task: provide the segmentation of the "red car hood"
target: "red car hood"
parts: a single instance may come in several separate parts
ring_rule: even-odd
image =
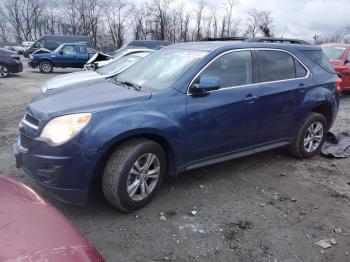
[[[0,177],[0,261],[10,262],[35,262],[39,261],[60,262],[103,261],[102,257],[96,250],[68,220],[57,210],[39,196],[35,191],[21,183],[5,177]]]

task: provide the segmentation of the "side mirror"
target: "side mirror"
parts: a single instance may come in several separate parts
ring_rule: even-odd
[[[59,53],[61,55],[63,55],[63,50],[60,50]]]
[[[220,79],[217,77],[201,77],[199,81],[199,83],[194,84],[191,89],[192,92],[195,93],[201,93],[209,91],[216,90],[220,89]]]

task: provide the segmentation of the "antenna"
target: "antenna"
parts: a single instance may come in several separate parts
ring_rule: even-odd
[[[286,26],[284,31],[282,35],[281,36],[281,40],[283,38],[288,28],[288,26]]]

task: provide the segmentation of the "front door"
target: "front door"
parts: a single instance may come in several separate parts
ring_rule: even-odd
[[[194,82],[198,82],[201,77],[216,77],[220,79],[220,89],[202,94],[189,94],[187,97],[187,119],[188,135],[189,161],[194,161],[248,147],[258,143],[260,130],[262,127],[257,125],[256,116],[256,103],[259,99],[260,94],[259,85],[253,83],[253,60],[251,51],[232,51],[217,58],[196,78]]]
[[[68,44],[63,46],[57,55],[56,60],[58,65],[64,67],[75,67],[78,62],[77,52],[76,49],[75,45],[70,45]]]

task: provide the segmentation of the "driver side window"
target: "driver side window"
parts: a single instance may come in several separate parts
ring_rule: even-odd
[[[215,77],[219,78],[220,82],[220,87],[225,88],[244,85],[252,84],[252,60],[251,51],[236,51],[225,54],[218,58],[213,62],[201,73],[200,77]]]
[[[65,54],[76,54],[75,46],[71,45],[67,45],[63,47],[62,52]]]

